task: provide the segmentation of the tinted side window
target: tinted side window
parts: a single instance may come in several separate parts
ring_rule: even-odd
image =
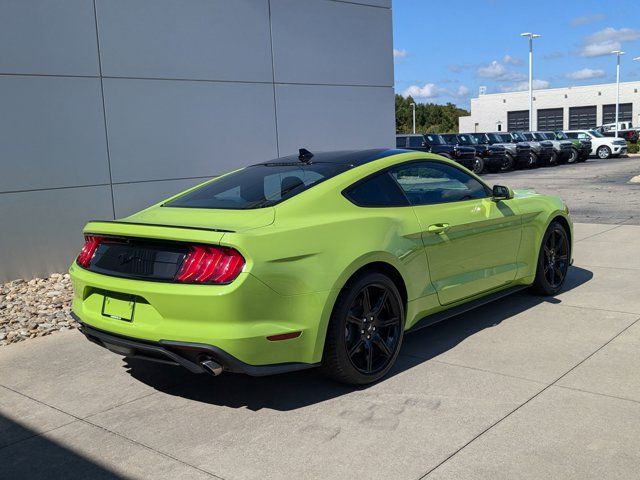
[[[423,146],[424,141],[422,137],[417,136],[415,137],[409,137],[409,147],[414,148],[419,148]]]
[[[406,145],[406,141],[407,137],[403,136],[397,136],[396,139],[396,147],[399,148],[404,148],[408,145]]]
[[[483,198],[489,197],[489,193],[483,184],[459,169],[443,163],[431,162],[416,162],[404,165],[391,171],[392,175],[397,181],[412,205],[424,205]]]
[[[356,205],[366,207],[381,207],[408,206],[409,204],[406,197],[405,197],[395,181],[386,172],[377,175],[361,182],[351,187],[345,192],[345,196]]]

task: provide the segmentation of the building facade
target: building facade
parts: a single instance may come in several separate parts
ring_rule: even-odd
[[[561,130],[594,128],[603,124],[615,122],[616,83],[596,85],[534,90],[533,114],[533,127],[529,126],[529,91],[505,93],[487,94],[471,99],[471,115],[459,118],[459,132],[488,132],[506,130]],[[634,126],[640,125],[640,82],[625,82],[620,84],[619,121],[632,121]]]
[[[81,227],[90,219],[117,219],[230,169],[296,152],[299,147],[326,150],[394,146],[394,109],[391,0],[59,0],[10,0],[0,2],[0,155],[0,281],[66,270],[82,244]]]

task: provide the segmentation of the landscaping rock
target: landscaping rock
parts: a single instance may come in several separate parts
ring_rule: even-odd
[[[72,288],[69,274],[54,273],[47,278],[37,278],[29,280],[18,279],[0,285],[0,346],[6,345],[32,338],[48,335],[56,331],[62,331],[78,327],[77,323],[70,317],[72,293]]]

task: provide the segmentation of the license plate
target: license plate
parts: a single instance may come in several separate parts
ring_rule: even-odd
[[[102,315],[118,320],[128,321],[132,321],[135,309],[135,300],[131,297],[124,297],[118,298],[110,296],[103,296]]]

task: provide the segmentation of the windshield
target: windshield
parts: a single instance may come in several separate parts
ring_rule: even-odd
[[[492,133],[487,134],[487,135],[492,143],[493,142],[501,143],[504,141],[498,134]],[[512,142],[509,139],[508,143]]]
[[[460,145],[478,145],[478,142],[476,138],[470,135],[464,134],[460,134],[456,136]]]
[[[510,134],[499,134],[501,135],[497,135],[501,140],[502,142],[511,143],[513,142],[513,140]]]
[[[459,141],[456,134],[442,134],[441,137],[449,144],[455,144],[459,143]]]
[[[593,136],[599,138],[605,137],[605,135],[598,131],[594,130],[589,130],[591,131],[586,132]]]
[[[167,207],[219,209],[230,209],[235,210],[261,208],[274,205],[307,189],[350,168],[349,164],[325,163],[310,164],[292,163],[254,165],[215,179],[164,204]]]
[[[535,139],[533,135],[533,134],[528,132],[523,134],[526,139],[530,141]]]
[[[569,138],[564,132],[560,131],[558,132],[556,132],[556,136],[558,139],[565,140],[569,140]]]
[[[425,134],[424,136],[428,143],[432,145],[446,145],[446,143],[443,138],[439,135],[433,134]]]
[[[548,139],[543,133],[539,132],[536,132],[532,134],[536,140],[548,140]]]
[[[557,140],[556,134],[553,132],[544,132],[544,135],[550,140]]]
[[[517,132],[513,132],[512,134],[513,138],[517,140],[519,142],[526,142],[527,140],[527,138],[521,133]]]

